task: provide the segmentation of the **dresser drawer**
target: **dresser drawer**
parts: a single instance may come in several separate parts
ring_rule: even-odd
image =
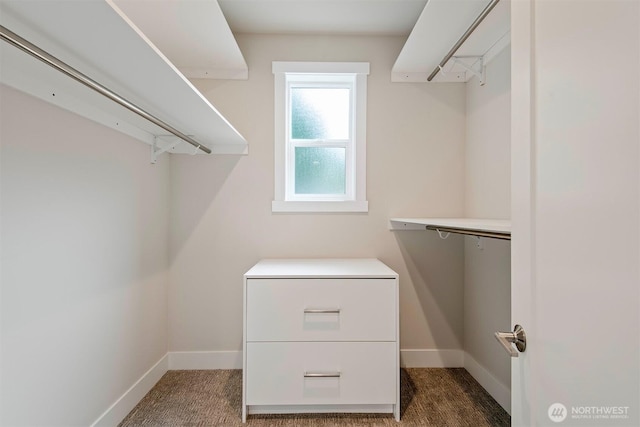
[[[246,293],[246,341],[395,341],[397,328],[396,298],[397,292],[395,279],[248,279]]]
[[[246,376],[246,405],[308,405],[396,404],[398,379],[396,343],[377,342],[371,343],[318,343],[314,342],[294,343],[277,342],[279,343],[257,342],[247,344]]]

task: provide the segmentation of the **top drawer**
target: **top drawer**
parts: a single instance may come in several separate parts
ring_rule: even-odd
[[[396,341],[396,322],[397,292],[395,279],[344,279],[329,278],[325,279],[246,279],[246,327],[247,341]]]

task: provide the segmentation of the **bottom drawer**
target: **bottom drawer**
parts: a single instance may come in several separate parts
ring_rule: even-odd
[[[246,374],[246,405],[253,405],[378,404],[395,404],[398,384],[397,349],[395,342],[254,342],[247,344]]]

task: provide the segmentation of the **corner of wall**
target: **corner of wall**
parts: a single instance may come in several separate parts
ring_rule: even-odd
[[[93,427],[111,427],[119,424],[129,413],[145,396],[169,369],[169,356],[166,354],[140,378],[120,397],[90,426]]]

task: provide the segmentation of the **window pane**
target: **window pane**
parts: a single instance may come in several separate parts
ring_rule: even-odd
[[[291,88],[291,139],[349,139],[349,133],[350,89],[346,88]]]
[[[345,173],[346,167],[345,156],[346,148],[299,147],[295,147],[295,194],[345,194]]]

